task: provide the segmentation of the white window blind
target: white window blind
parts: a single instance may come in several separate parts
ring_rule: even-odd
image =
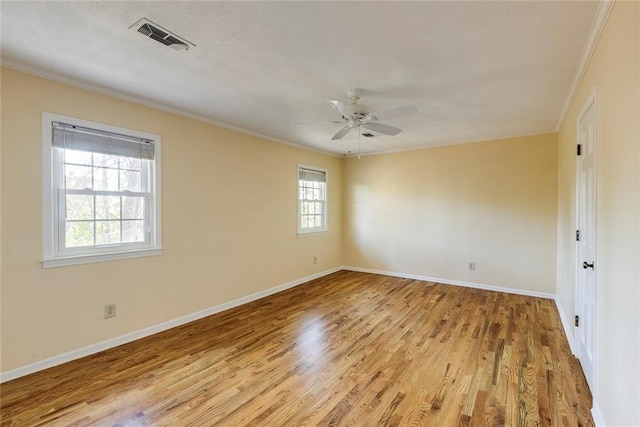
[[[326,183],[326,172],[322,171],[308,169],[300,167],[299,170],[299,180],[311,182]]]
[[[110,132],[57,122],[53,122],[52,137],[52,145],[59,148],[83,151],[89,151],[103,154],[114,155],[144,159],[154,159],[154,141],[152,140],[141,138]]]

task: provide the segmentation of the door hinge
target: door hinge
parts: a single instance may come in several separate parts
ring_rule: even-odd
[[[577,155],[580,156],[581,154],[581,144],[578,144],[577,147]]]
[[[576,241],[580,241],[580,231],[578,230],[576,230]]]
[[[575,327],[579,327],[579,316],[577,315],[575,315]]]

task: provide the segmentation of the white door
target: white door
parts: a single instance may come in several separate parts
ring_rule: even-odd
[[[596,140],[595,91],[585,105],[578,119],[578,142],[577,185],[577,259],[576,302],[576,334],[579,359],[592,392],[594,383],[594,355],[596,286],[595,273],[596,236],[595,223],[595,156]]]

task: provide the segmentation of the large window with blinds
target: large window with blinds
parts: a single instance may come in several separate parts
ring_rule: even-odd
[[[307,166],[299,165],[298,168],[298,234],[304,234],[322,232],[327,231],[327,208],[326,204],[327,196],[327,170]]]
[[[47,267],[160,254],[160,173],[160,136],[47,113],[43,114],[43,145],[45,176],[43,230],[44,266]]]

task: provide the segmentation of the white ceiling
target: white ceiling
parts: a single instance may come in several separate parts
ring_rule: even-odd
[[[348,102],[345,91],[352,86],[368,90],[360,102],[373,111],[415,104],[420,114],[384,121],[405,131],[395,137],[385,136],[362,140],[362,153],[400,150],[550,132],[555,131],[598,9],[598,2],[577,1],[439,2],[132,2],[2,2],[2,65],[77,82],[82,85],[252,133],[337,154],[358,151],[358,134],[354,131],[337,143],[329,139],[342,126],[334,123],[291,127],[290,122],[336,120],[338,115],[326,102],[329,98]],[[144,16],[197,45],[188,51],[175,51],[127,28]]]

